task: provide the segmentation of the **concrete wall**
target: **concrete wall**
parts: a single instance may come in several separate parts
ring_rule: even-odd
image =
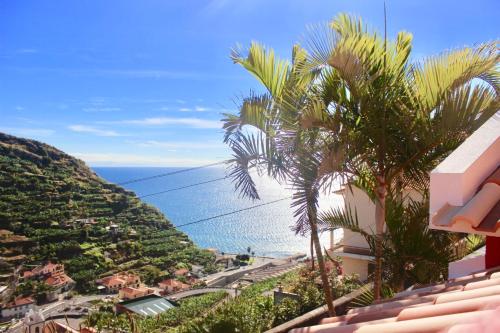
[[[12,308],[5,308],[1,310],[2,317],[7,318],[15,317],[18,318],[24,317],[24,316],[29,310],[34,308],[34,304],[26,304],[28,305],[24,305]]]
[[[449,263],[448,270],[448,279],[450,279],[468,275],[472,273],[480,271],[485,269],[485,249],[484,247],[480,249],[459,260]]]
[[[353,274],[357,274],[358,275],[360,280],[363,281],[367,280],[368,276],[368,268],[369,260],[360,259],[347,257],[341,257],[342,259],[342,265],[343,273],[347,275]]]
[[[356,212],[359,224],[363,229],[371,233],[371,230],[375,231],[375,205],[363,191],[355,187],[350,188],[346,187],[344,191],[344,195],[346,210],[350,209],[353,215]],[[354,247],[369,248],[368,244],[360,234],[354,233],[349,230],[344,229],[344,236],[342,244]]]

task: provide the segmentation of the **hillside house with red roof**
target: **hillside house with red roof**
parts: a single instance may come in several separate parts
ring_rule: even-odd
[[[97,280],[96,283],[104,287],[107,293],[118,293],[120,289],[127,287],[135,288],[139,288],[141,284],[141,281],[139,276],[135,274],[130,273],[126,273],[122,272],[124,273],[119,273],[106,277]]]
[[[3,306],[1,310],[1,316],[4,318],[20,318],[24,317],[26,313],[33,309],[35,305],[34,299],[30,297],[17,297],[12,301]]]

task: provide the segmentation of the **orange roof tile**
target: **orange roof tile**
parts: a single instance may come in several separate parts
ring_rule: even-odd
[[[45,283],[51,286],[56,287],[68,284],[74,282],[70,277],[63,273],[54,276],[54,275],[48,277],[45,281]]]
[[[291,333],[379,333],[436,332],[461,332],[470,325],[480,327],[486,316],[500,316],[500,266],[492,269],[456,279],[450,280],[440,284],[404,291],[387,300],[364,307],[351,309],[345,315],[322,319],[318,325],[290,330]],[[492,331],[500,331],[500,321],[496,320],[498,327],[488,324]],[[484,330],[479,329],[473,332],[483,332]]]
[[[182,268],[177,270],[173,273],[177,276],[181,276],[185,275],[189,273],[189,270],[185,268]]]
[[[476,194],[463,206],[456,206],[446,205],[440,209],[432,219],[432,223],[437,226],[444,226],[451,227],[456,223],[460,223],[464,222],[469,225],[475,230],[483,232],[496,232],[500,225],[500,168],[497,168],[478,188]]]
[[[35,303],[33,298],[29,297],[17,297],[11,302],[5,305],[5,308],[12,308]]]

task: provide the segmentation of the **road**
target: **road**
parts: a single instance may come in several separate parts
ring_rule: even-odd
[[[202,279],[205,281],[208,284],[212,281],[224,276],[230,276],[238,272],[246,271],[255,269],[276,261],[276,260],[277,259],[256,257],[254,261],[251,265],[246,266],[242,266],[236,269],[228,270],[211,274]]]
[[[82,305],[89,302],[100,299],[103,299],[109,296],[114,298],[117,294],[113,295],[99,294],[101,295],[76,296],[69,300],[60,300],[52,303],[41,305],[36,308],[41,311],[45,318],[48,318],[52,316],[62,315],[66,313],[71,314],[81,314],[82,316],[86,314],[83,309]],[[18,320],[15,324],[11,326],[8,332],[11,333],[22,333],[22,320]],[[69,307],[69,311],[65,311],[63,310]],[[79,307],[82,309],[76,310],[74,309]]]

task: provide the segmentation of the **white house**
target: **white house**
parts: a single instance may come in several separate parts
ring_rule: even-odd
[[[35,301],[30,297],[18,297],[11,302],[5,305],[1,310],[1,314],[3,318],[21,318],[25,316],[29,311],[34,309]]]

